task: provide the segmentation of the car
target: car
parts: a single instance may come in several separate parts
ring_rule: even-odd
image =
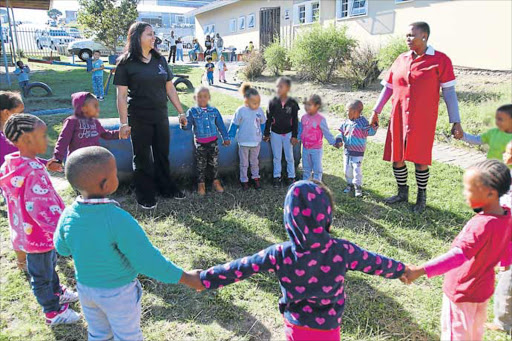
[[[97,41],[93,38],[89,39],[84,39],[76,40],[68,45],[68,51],[70,54],[78,56],[82,61],[86,61],[92,57],[93,51],[98,50],[100,51],[100,55],[107,56],[111,55],[111,51],[101,43]],[[123,47],[118,46],[115,53],[120,53],[123,51]]]
[[[68,34],[76,39],[82,39],[82,37],[81,33],[77,28],[71,27],[69,28],[67,28],[66,31]]]
[[[61,45],[67,45],[76,39],[71,36],[65,31],[63,29],[53,28],[48,28],[50,29],[38,30],[37,29],[35,37],[37,47],[42,50],[45,47],[51,48],[53,50],[57,50],[57,47]]]

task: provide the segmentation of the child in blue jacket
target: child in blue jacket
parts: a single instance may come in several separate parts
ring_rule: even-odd
[[[221,134],[224,146],[230,146],[230,139],[222,117],[220,113],[216,108],[209,105],[210,93],[207,87],[201,86],[195,89],[195,98],[197,105],[191,108],[187,112],[187,124],[180,127],[185,130],[193,129],[196,147],[196,161],[198,177],[198,194],[203,197],[206,193],[205,184],[206,176],[206,172],[209,165],[212,170],[213,174],[213,186],[215,191],[219,193],[225,192],[219,179],[218,168],[218,157],[219,151],[218,144],[217,131]]]
[[[254,255],[216,266],[201,272],[200,277],[205,288],[214,289],[234,283],[261,272],[275,272],[280,284],[283,295],[279,301],[279,307],[285,318],[285,333],[288,340],[340,340],[340,328],[346,295],[344,288],[345,276],[348,270],[357,271],[393,279],[401,277],[405,269],[405,264],[365,250],[347,240],[332,238],[330,234],[333,212],[333,201],[329,189],[319,182],[299,181],[291,186],[286,196],[284,204],[284,224],[290,241],[270,246]]]

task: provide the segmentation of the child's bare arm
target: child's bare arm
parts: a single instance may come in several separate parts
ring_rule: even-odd
[[[187,285],[189,287],[198,291],[203,291],[205,288],[201,281],[200,276],[201,270],[195,269],[197,270],[185,271],[184,271],[180,280],[179,279],[179,283]]]

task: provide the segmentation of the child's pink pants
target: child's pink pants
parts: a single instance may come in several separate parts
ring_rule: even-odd
[[[295,325],[291,323],[285,319],[285,335],[287,341],[340,341],[340,326],[336,329],[330,330],[323,330],[304,327]]]
[[[218,71],[219,75],[219,81],[222,81],[226,80],[225,76],[225,72],[224,70],[220,70]]]
[[[466,302],[458,303],[452,302],[447,296],[443,294],[443,299],[441,319],[441,327],[442,331],[441,336],[441,341],[465,341],[467,340],[478,341],[483,339],[485,323],[487,319],[487,309],[488,301],[481,303]]]

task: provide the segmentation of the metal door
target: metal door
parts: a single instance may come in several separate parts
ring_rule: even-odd
[[[275,8],[262,8],[260,11],[260,48],[262,49],[269,45],[273,42],[275,38],[279,39],[280,35],[280,6]]]

